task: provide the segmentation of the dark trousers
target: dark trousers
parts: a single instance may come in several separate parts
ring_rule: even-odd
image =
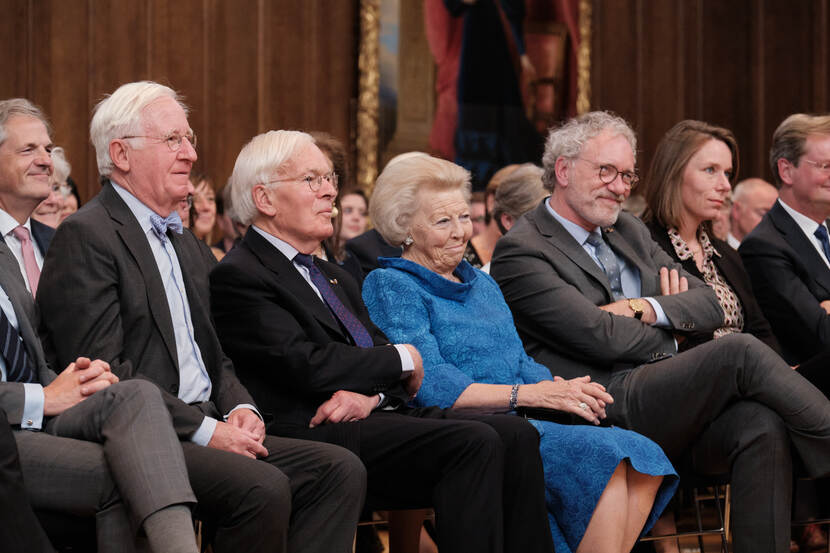
[[[282,434],[340,444],[356,452],[365,465],[368,474],[367,503],[374,509],[418,508],[431,507],[435,509],[439,549],[456,552],[529,552],[550,553],[553,549],[544,500],[544,484],[538,434],[532,426],[519,417],[504,415],[483,416],[460,414],[451,410],[434,408],[416,409],[405,408],[397,411],[376,411],[362,421],[324,425],[314,428],[283,426],[272,430]]]
[[[739,334],[708,342],[669,359],[618,373],[607,386],[616,401],[608,410],[608,422],[640,432],[657,442],[674,462],[682,465],[684,459],[690,460],[694,471],[703,474],[731,473],[735,552],[781,552],[789,547],[792,482],[791,444],[799,454],[810,476],[817,477],[830,474],[830,403],[822,393],[789,366],[772,350],[750,335]]]
[[[15,439],[7,420],[5,411],[0,408],[0,502],[3,506],[0,510],[0,541],[3,545],[3,550],[11,552],[54,553],[54,549],[42,528],[30,505],[25,489]]]
[[[191,485],[198,500],[196,515],[206,523],[216,553],[264,552],[350,553],[366,489],[366,471],[359,459],[346,449],[328,444],[267,435],[263,444],[270,453],[266,458],[256,460],[237,454],[182,442]]]

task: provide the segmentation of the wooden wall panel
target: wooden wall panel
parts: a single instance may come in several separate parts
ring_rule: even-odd
[[[830,86],[828,40],[830,25],[827,0],[804,2],[782,2],[774,0],[618,0],[612,2],[593,0],[592,53],[592,108],[611,109],[626,117],[638,132],[640,140],[639,168],[644,174],[658,141],[669,127],[684,118],[700,119],[732,129],[741,147],[741,176],[772,177],[766,161],[772,132],[784,117],[796,111],[827,112]]]
[[[273,128],[293,128],[328,131],[346,142],[353,136],[357,73],[357,0],[177,0],[135,0],[127,3],[102,0],[0,0],[0,98],[23,96],[42,106],[54,124],[56,143],[65,147],[84,201],[98,192],[97,166],[87,134],[92,108],[102,97],[125,82],[152,78],[181,92],[190,108],[190,123],[199,136],[197,169],[207,171],[221,187],[231,172],[239,148],[255,134]]]

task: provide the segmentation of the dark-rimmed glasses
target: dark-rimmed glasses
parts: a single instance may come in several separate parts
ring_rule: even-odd
[[[609,164],[599,164],[592,160],[581,158],[575,158],[591,164],[598,168],[598,172],[599,178],[602,183],[607,185],[612,183],[617,177],[619,175],[622,181],[629,189],[633,189],[639,182],[640,178],[635,172],[625,171],[621,171],[613,165]]]

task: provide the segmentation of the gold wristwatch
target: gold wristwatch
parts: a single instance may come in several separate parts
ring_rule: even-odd
[[[643,316],[646,306],[646,301],[640,298],[632,298],[628,300],[628,304],[634,313],[634,318],[641,320]]]

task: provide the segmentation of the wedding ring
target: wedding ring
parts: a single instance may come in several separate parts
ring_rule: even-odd
[[[584,402],[580,402],[578,405],[579,408],[583,410],[588,410],[589,408],[588,404]]]

